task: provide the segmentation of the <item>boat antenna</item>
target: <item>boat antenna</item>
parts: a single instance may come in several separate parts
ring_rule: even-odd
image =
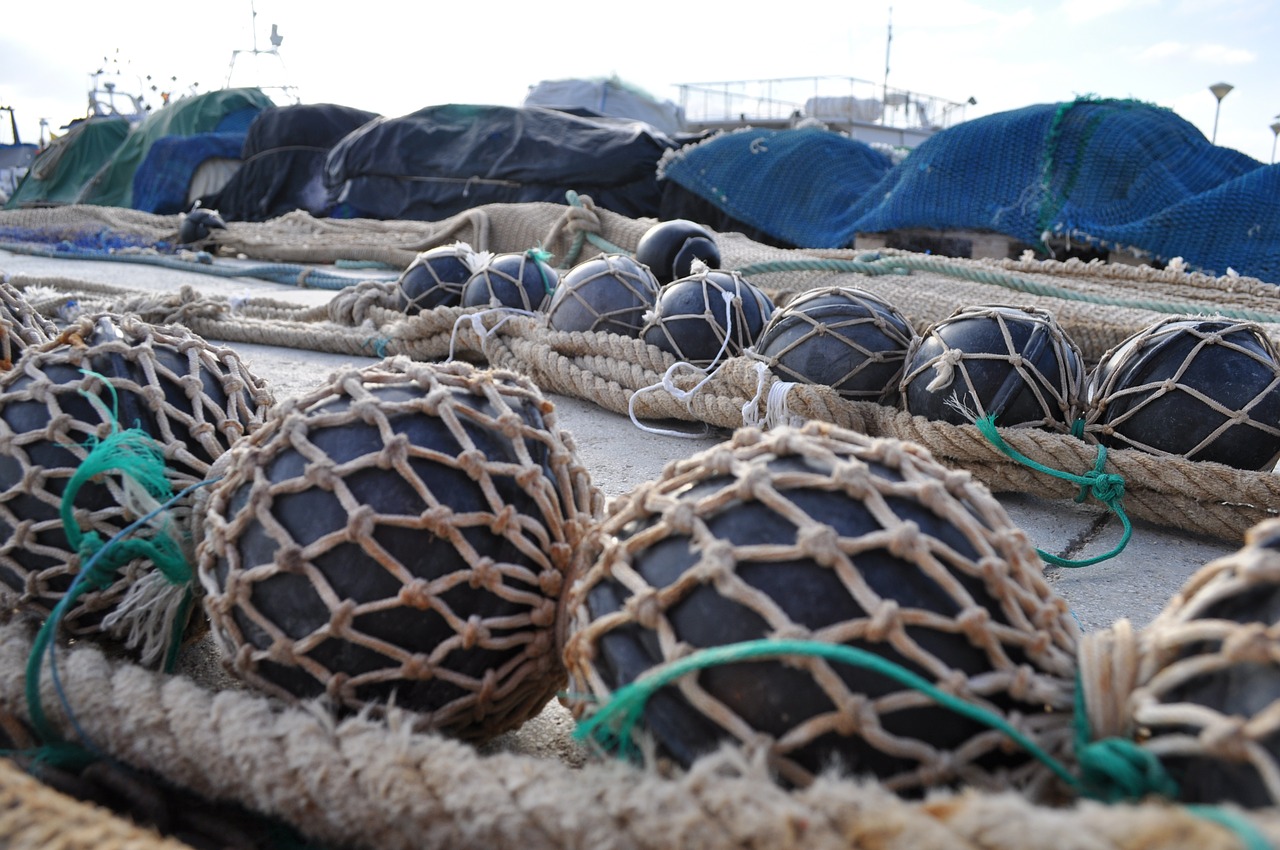
[[[887,89],[890,69],[890,53],[892,38],[892,6],[888,6],[888,24],[886,44],[886,56],[885,63],[884,86],[887,93]]]
[[[284,61],[280,54],[279,48],[283,41],[283,36],[279,32],[278,25],[273,23],[269,39],[271,46],[267,49],[258,49],[256,20],[257,16],[255,4],[251,1],[252,49],[248,51],[237,49],[232,51],[225,87],[230,88],[234,74],[237,60],[242,53],[247,53],[251,56],[256,57],[266,55],[274,56],[284,70]],[[296,87],[286,82],[277,85],[265,86],[261,88],[277,89],[286,97],[300,103],[296,91]]]

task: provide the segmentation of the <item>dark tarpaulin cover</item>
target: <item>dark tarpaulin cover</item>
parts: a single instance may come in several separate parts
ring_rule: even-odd
[[[226,221],[263,221],[300,209],[318,217],[329,214],[324,177],[325,161],[332,147],[348,134],[378,117],[377,113],[334,104],[308,104],[271,108],[259,113],[249,128],[241,155],[243,164],[222,189],[201,199],[202,206],[217,210]]]
[[[440,220],[485,203],[564,202],[569,189],[590,196],[597,205],[628,217],[656,217],[661,200],[656,174],[658,160],[677,144],[648,124],[623,119],[579,116],[543,107],[510,107],[449,104],[429,107],[403,117],[376,119],[343,139],[330,153],[326,173],[335,215],[381,219]]]

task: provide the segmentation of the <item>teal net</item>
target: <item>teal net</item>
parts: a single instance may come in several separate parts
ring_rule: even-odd
[[[977,229],[999,232],[1035,245],[1054,236],[1106,248],[1136,249],[1164,261],[1177,257],[1202,270],[1224,275],[1229,267],[1240,273],[1273,280],[1280,276],[1280,208],[1275,204],[1280,172],[1236,151],[1212,145],[1197,128],[1168,110],[1133,101],[1081,99],[1067,103],[1032,106],[966,122],[929,138],[855,205],[851,213],[857,232],[883,232],[906,228]]]
[[[854,221],[849,214],[854,203],[888,174],[893,164],[891,157],[862,142],[822,129],[769,130],[750,128],[717,136],[667,156],[660,165],[660,177],[708,201],[733,218],[752,227],[773,240],[796,247],[839,248],[851,242]]]
[[[799,247],[826,248],[849,247],[858,233],[880,233],[912,229],[992,231],[1038,247],[1069,245],[1101,250],[1122,249],[1163,263],[1180,256],[1191,268],[1220,275],[1233,271],[1273,282],[1280,278],[1280,170],[1233,150],[1212,145],[1197,128],[1168,109],[1134,101],[1082,98],[1069,102],[1035,105],[968,121],[932,135],[895,166],[871,147],[840,134],[819,129],[747,130],[717,136],[672,155],[662,165],[663,178],[772,240]]]

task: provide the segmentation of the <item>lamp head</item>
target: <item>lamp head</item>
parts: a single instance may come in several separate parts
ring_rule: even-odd
[[[1212,92],[1219,102],[1231,91],[1233,90],[1234,86],[1224,82],[1219,82],[1209,87],[1211,92]]]

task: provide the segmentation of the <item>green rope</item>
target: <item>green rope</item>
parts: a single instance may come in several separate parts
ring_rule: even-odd
[[[527,249],[524,253],[527,258],[533,260],[535,264],[535,268],[538,272],[543,284],[544,292],[549,296],[554,290],[555,284],[548,276],[544,266],[549,266],[549,262],[553,259],[553,255],[549,252],[540,247]]]
[[[924,694],[952,712],[1001,732],[1032,754],[1065,782],[1076,784],[1075,777],[1031,739],[998,715],[944,691],[919,675],[894,662],[857,647],[809,641],[761,639],[703,649],[650,671],[617,691],[611,700],[575,730],[574,737],[579,740],[590,739],[607,751],[634,753],[632,733],[641,718],[648,699],[661,688],[690,672],[739,661],[795,655],[827,658],[877,673]]]
[[[1238,812],[1219,806],[1195,804],[1186,807],[1192,814],[1231,830],[1240,839],[1246,850],[1273,850],[1273,845],[1252,822]]]
[[[86,444],[90,451],[65,485],[59,512],[67,542],[80,555],[82,567],[37,634],[26,670],[26,697],[33,724],[44,741],[59,740],[46,717],[38,696],[43,654],[52,651],[52,640],[61,619],[82,594],[90,590],[108,588],[115,580],[119,567],[139,558],[150,560],[169,583],[188,587],[188,596],[183,599],[181,611],[188,611],[192,574],[178,542],[164,531],[151,538],[125,539],[127,533],[150,521],[177,497],[173,496],[165,470],[163,450],[150,435],[140,429],[120,430],[113,417],[113,432],[104,438],[91,437]],[[137,483],[154,499],[165,504],[131,524],[105,544],[94,530],[85,534],[74,517],[74,501],[82,486],[92,478],[114,472]],[[170,645],[165,664],[170,666],[176,655],[176,649]]]
[[[1078,292],[1062,287],[1036,281],[994,269],[957,264],[941,258],[924,256],[893,256],[874,261],[817,259],[775,261],[753,264],[737,269],[743,276],[793,271],[825,271],[855,273],[877,276],[887,274],[909,274],[913,271],[925,271],[978,283],[993,285],[1036,296],[1094,304],[1144,310],[1174,315],[1213,314],[1228,318],[1280,325],[1280,313],[1187,302],[1172,302],[1133,298],[1108,297]]]
[[[1077,673],[1074,718],[1077,759],[1082,770],[1079,777],[999,715],[946,692],[897,663],[856,647],[810,641],[759,639],[698,650],[685,657],[656,667],[615,692],[611,700],[575,729],[575,740],[591,740],[604,750],[631,757],[636,751],[632,735],[651,696],[680,677],[706,668],[739,662],[796,655],[825,658],[878,673],[928,696],[944,708],[1006,735],[1083,797],[1109,803],[1136,801],[1153,794],[1172,801],[1180,791],[1157,757],[1131,740],[1116,738],[1092,741],[1084,701],[1084,693]],[[1218,806],[1186,806],[1189,813],[1234,831],[1248,850],[1265,850],[1269,845],[1259,830],[1243,816]]]
[[[1104,472],[1107,450],[1105,446],[1099,445],[1097,458],[1094,468],[1082,475],[1078,475],[1050,468],[1023,455],[1007,444],[996,428],[993,414],[978,419],[974,424],[987,440],[1007,456],[1034,470],[1078,485],[1080,489],[1074,500],[1078,503],[1083,502],[1090,494],[1102,502],[1120,518],[1124,529],[1122,539],[1112,551],[1089,559],[1075,560],[1064,559],[1038,549],[1038,553],[1044,561],[1060,567],[1071,568],[1090,566],[1114,557],[1122,552],[1131,538],[1132,526],[1122,505],[1125,483],[1122,476]]]
[[[1176,799],[1180,791],[1155,754],[1138,746],[1135,742],[1121,738],[1093,740],[1085,704],[1083,684],[1077,671],[1074,701],[1074,718],[1076,758],[1081,770],[1081,776],[1076,788],[1086,797],[1109,803],[1137,800],[1149,794],[1156,794],[1167,799]]]

